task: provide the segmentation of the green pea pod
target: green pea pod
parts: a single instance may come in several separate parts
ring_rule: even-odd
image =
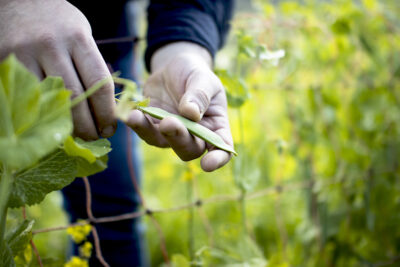
[[[170,113],[162,109],[154,107],[136,107],[141,111],[155,118],[159,119],[163,119],[166,117],[172,117],[176,118],[182,122],[189,132],[196,136],[213,145],[218,148],[234,154],[236,156],[237,154],[230,145],[226,144],[221,137],[209,129],[199,124],[178,115]]]

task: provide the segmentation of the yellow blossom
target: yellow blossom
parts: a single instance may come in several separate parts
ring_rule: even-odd
[[[64,267],[89,267],[88,261],[84,259],[74,256],[68,261],[68,262],[64,264]]]
[[[90,258],[92,251],[93,246],[92,245],[89,241],[87,241],[79,247],[79,250],[81,257],[88,258]]]
[[[81,225],[69,227],[67,229],[67,233],[70,235],[74,242],[78,244],[84,241],[91,231],[91,225],[87,224],[83,225]]]

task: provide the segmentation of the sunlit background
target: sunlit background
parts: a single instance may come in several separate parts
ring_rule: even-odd
[[[396,0],[330,1],[238,1],[237,10],[226,45],[216,59],[216,70],[227,90],[232,131],[238,153],[227,166],[213,173],[201,172],[199,160],[189,164],[182,162],[170,151],[142,144],[144,171],[143,186],[147,205],[153,209],[170,209],[200,200],[203,205],[182,210],[155,214],[164,233],[169,257],[176,266],[400,266],[400,260],[400,61],[400,2]],[[61,208],[61,196],[53,192],[41,205],[28,208],[29,215],[37,219],[35,229],[66,224],[66,217]],[[42,258],[60,259],[64,263],[68,244],[66,232],[62,231],[34,236]],[[153,266],[162,265],[164,261],[160,248],[160,235],[145,217],[142,223],[147,237],[148,253]]]

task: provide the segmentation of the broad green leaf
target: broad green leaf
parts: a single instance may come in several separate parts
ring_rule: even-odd
[[[158,119],[162,119],[166,117],[172,117],[176,118],[182,122],[189,132],[198,137],[213,145],[218,148],[237,155],[237,154],[230,145],[226,144],[220,136],[214,132],[207,128],[201,125],[176,114],[173,114],[159,108],[153,107],[138,107],[139,110],[152,116]]]
[[[19,226],[9,232],[6,237],[6,240],[11,250],[14,257],[18,255],[24,251],[26,247],[29,243],[32,238],[32,229],[34,222],[33,220],[24,220]]]
[[[96,159],[101,157],[105,155],[111,151],[110,142],[106,139],[100,139],[93,141],[85,141],[79,138],[75,138],[75,141],[70,135],[64,143],[64,149],[67,154],[71,156],[84,158],[90,163],[95,163]]]
[[[108,157],[107,154],[111,151],[110,142],[106,139],[100,139],[93,141],[85,141],[79,138],[75,138],[75,140],[71,137],[69,137],[64,144],[64,149],[67,154],[74,157],[76,161],[77,165],[77,172],[76,176],[79,177],[89,176],[104,170],[107,166]]]
[[[17,174],[14,184],[14,188],[11,195],[9,206],[14,208],[23,206],[36,204],[41,202],[47,194],[53,191],[61,189],[71,183],[77,175],[77,165],[75,157],[70,157],[62,150],[57,150],[57,151],[48,156],[30,168]]]
[[[107,167],[108,157],[109,156],[105,155],[103,157],[97,158],[95,162],[91,163],[84,159],[79,157],[76,158],[77,168],[77,172],[76,176],[79,177],[83,177],[92,175],[102,171],[106,169]]]
[[[110,142],[106,139],[100,139],[93,141],[85,141],[79,138],[75,138],[75,142],[80,146],[87,149],[97,158],[99,158],[107,154],[111,151],[111,146]]]
[[[3,241],[4,242],[0,243],[0,261],[1,267],[15,267],[15,261],[14,263],[12,252],[9,246]]]
[[[92,153],[90,149],[86,148],[75,142],[72,136],[68,136],[64,143],[64,149],[67,154],[71,156],[79,157],[83,158],[89,162],[90,163],[92,163],[96,161],[96,156]]]
[[[0,123],[2,126],[0,129],[0,137],[7,137],[11,138],[15,135],[23,131],[32,125],[37,118],[39,114],[40,95],[39,82],[35,75],[26,70],[24,66],[18,62],[15,56],[10,56],[0,64],[0,117]]]
[[[56,149],[59,144],[72,132],[72,121],[70,109],[70,92],[64,88],[61,78],[48,77],[43,82],[39,82],[22,64],[18,62],[15,56],[11,55],[0,64],[0,123],[2,126],[0,129],[0,161],[13,169],[20,170],[32,165],[40,159]]]

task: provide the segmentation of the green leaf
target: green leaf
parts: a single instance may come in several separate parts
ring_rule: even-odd
[[[218,148],[237,155],[237,154],[230,145],[226,144],[220,136],[214,132],[207,128],[201,125],[176,114],[173,114],[159,108],[153,107],[138,107],[139,110],[152,116],[158,119],[162,119],[166,117],[172,117],[176,118],[182,122],[189,132],[196,136],[213,145]]]
[[[60,78],[48,77],[44,81],[39,83],[38,79],[25,68],[22,64],[18,62],[15,56],[11,55],[0,64],[0,126],[0,162],[8,166],[12,169],[21,170],[35,163],[41,158],[54,150],[72,131],[72,121],[70,109],[70,92],[66,90]]]
[[[71,135],[65,140],[64,145],[64,149],[67,154],[71,156],[73,156],[80,157],[85,159],[90,163],[92,163],[96,161],[96,156],[92,153],[90,149],[86,148],[75,142]]]
[[[11,137],[15,134],[21,132],[32,124],[37,119],[39,112],[40,90],[38,87],[39,81],[34,75],[30,73],[16,60],[15,56],[9,56],[5,61],[0,64],[0,89],[1,117],[0,122],[3,127],[0,128],[0,137],[6,136]]]
[[[9,206],[14,208],[23,206],[36,204],[41,202],[47,194],[53,191],[62,189],[73,181],[77,174],[77,165],[75,157],[70,157],[62,150],[58,150],[42,160],[34,166],[17,174],[14,183],[14,187],[10,199]]]
[[[33,220],[24,220],[19,226],[9,232],[6,237],[6,240],[11,250],[14,257],[18,255],[25,250],[26,247],[29,243],[32,238],[32,229],[34,222]]]
[[[90,163],[86,160],[82,158],[76,158],[77,168],[77,172],[76,176],[79,177],[83,177],[92,175],[102,171],[106,169],[107,167],[108,157],[109,156],[105,155],[95,160],[97,161]]]
[[[112,150],[110,142],[106,139],[100,139],[93,141],[85,141],[79,138],[75,138],[75,142],[80,146],[90,151],[94,157],[99,158],[107,154]]]
[[[64,149],[67,154],[71,156],[84,158],[86,160],[90,163],[95,163],[96,159],[101,157],[105,155],[111,151],[110,142],[106,139],[100,139],[93,141],[88,142],[83,140],[79,138],[75,138],[75,140],[70,136],[64,141]]]
[[[225,70],[216,70],[215,72],[221,81],[226,90],[226,94],[229,106],[233,108],[238,108],[242,106],[250,97],[249,90],[244,80],[238,77],[234,76]]]
[[[67,154],[74,157],[76,161],[77,165],[77,172],[76,176],[79,177],[89,176],[102,171],[107,167],[108,156],[106,155],[111,151],[110,142],[106,139],[100,139],[93,141],[85,141],[79,138],[75,138],[75,140],[71,137],[66,139],[64,145],[64,149]]]
[[[0,259],[1,267],[15,267],[15,261],[14,263],[12,252],[9,246],[3,241],[4,242],[0,243]]]

